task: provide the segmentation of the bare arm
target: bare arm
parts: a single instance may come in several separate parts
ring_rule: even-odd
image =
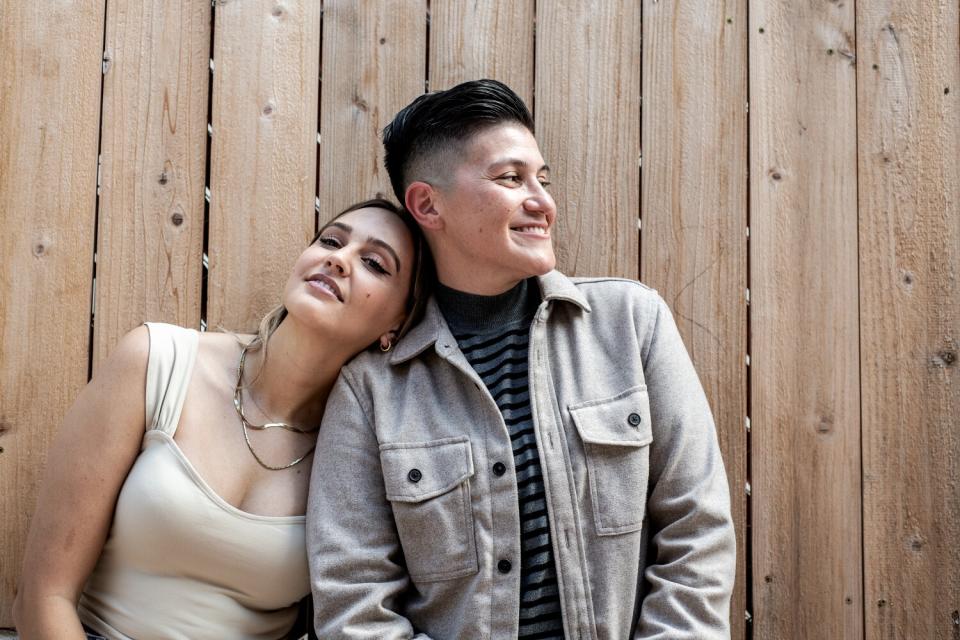
[[[38,638],[81,639],[85,637],[77,612],[77,603],[86,580],[97,562],[110,527],[118,494],[139,450],[145,427],[144,399],[149,338],[146,326],[141,326],[127,334],[69,410],[48,454],[45,476],[28,536],[22,574],[13,612],[16,626],[22,640]]]

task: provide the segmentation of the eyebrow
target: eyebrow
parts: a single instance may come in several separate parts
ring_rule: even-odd
[[[490,167],[493,167],[503,165],[514,165],[525,168],[529,166],[529,163],[519,158],[506,158],[493,162]],[[538,170],[538,172],[551,172],[549,165],[543,164]]]
[[[369,243],[382,248],[390,254],[395,262],[397,271],[401,271],[401,262],[395,250],[386,242],[378,238],[368,236],[366,240]],[[349,234],[353,232],[353,228],[351,226],[339,221],[333,221],[324,226],[321,232],[326,229],[332,227],[337,227]]]

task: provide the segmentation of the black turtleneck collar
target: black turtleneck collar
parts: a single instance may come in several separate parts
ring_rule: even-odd
[[[506,292],[491,296],[471,294],[447,287],[438,282],[434,292],[437,303],[451,330],[455,335],[467,333],[474,334],[481,334],[499,330],[506,325],[531,319],[541,300],[540,290],[535,278],[522,281]]]

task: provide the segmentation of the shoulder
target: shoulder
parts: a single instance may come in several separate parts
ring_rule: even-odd
[[[393,368],[390,362],[389,353],[383,353],[378,350],[368,349],[357,355],[341,369],[340,378],[353,386],[360,384],[370,378],[375,379],[390,375]]]
[[[607,295],[627,295],[642,298],[656,298],[660,296],[655,289],[639,281],[625,278],[611,277],[570,277],[570,281],[582,292],[586,295],[602,296]]]
[[[218,331],[209,331],[198,334],[198,347],[193,384],[198,385],[210,384],[217,388],[227,385],[235,384],[240,355],[243,346],[249,343],[255,336],[248,334],[240,334]]]
[[[580,293],[584,295],[594,312],[601,312],[592,315],[602,317],[609,315],[610,311],[617,310],[631,313],[638,319],[655,318],[666,305],[663,299],[655,289],[641,282],[631,279],[611,277],[572,277],[571,281]]]
[[[136,372],[145,373],[149,356],[150,344],[150,334],[146,325],[140,325],[127,333],[120,339],[108,357],[97,369],[97,377],[102,377],[111,374],[118,374],[122,376],[128,376]]]

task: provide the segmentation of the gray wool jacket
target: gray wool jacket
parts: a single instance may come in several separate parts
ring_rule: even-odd
[[[708,403],[667,305],[654,290],[634,281],[610,278],[571,279],[555,271],[538,279],[544,297],[530,328],[529,373],[530,403],[541,456],[566,639],[729,639],[728,617],[735,565],[735,542],[726,476]],[[320,639],[498,639],[517,638],[521,531],[510,438],[497,405],[461,351],[432,299],[424,319],[387,354],[365,352],[344,368],[330,396],[315,452],[307,514],[307,536],[317,635]],[[499,461],[509,470],[499,477],[491,469]]]

